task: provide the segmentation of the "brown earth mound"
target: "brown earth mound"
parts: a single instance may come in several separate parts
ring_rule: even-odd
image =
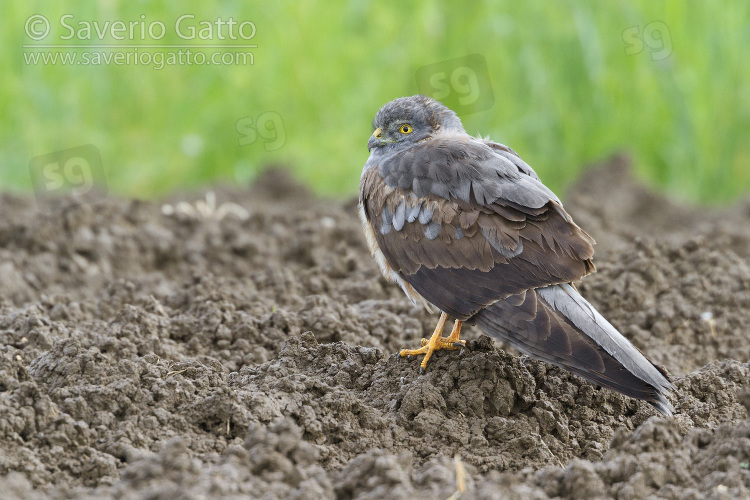
[[[674,375],[676,418],[661,418],[648,405],[599,389],[560,369],[515,354],[469,328],[465,352],[437,352],[424,376],[418,376],[418,361],[398,357],[398,348],[414,346],[433,329],[436,318],[412,308],[399,289],[381,279],[362,238],[354,203],[319,201],[279,171],[268,171],[249,190],[218,189],[218,203],[233,202],[247,209],[190,210],[177,202],[201,197],[177,196],[166,209],[159,203],[113,199],[91,206],[61,198],[53,215],[40,215],[33,198],[0,195],[0,490],[2,498],[448,498],[457,490],[457,474],[467,483],[462,498],[748,498],[750,494],[750,202],[713,210],[675,204],[632,181],[624,158],[614,158],[607,166],[590,171],[566,196],[566,209],[597,241],[597,273],[585,279],[579,289],[626,337]]]

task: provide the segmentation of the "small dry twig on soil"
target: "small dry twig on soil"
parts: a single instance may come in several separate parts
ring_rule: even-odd
[[[458,500],[466,490],[466,474],[465,467],[459,455],[457,453],[454,457],[454,461],[456,468],[456,477],[457,489],[447,500]]]

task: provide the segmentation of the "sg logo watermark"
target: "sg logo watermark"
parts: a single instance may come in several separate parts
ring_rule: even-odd
[[[644,48],[648,48],[652,61],[660,61],[669,57],[672,53],[673,49],[671,37],[669,30],[666,24],[660,21],[653,21],[641,28],[640,26],[632,26],[625,29],[622,33],[622,38],[625,43],[625,51],[626,55],[636,55],[642,53]]]
[[[80,200],[84,203],[92,203],[104,199],[107,195],[106,179],[100,152],[95,146],[89,144],[34,157],[29,161],[29,168],[39,210],[49,214],[55,210],[51,197],[67,194]]]
[[[236,121],[235,128],[239,136],[238,141],[240,146],[243,146],[255,144],[259,138],[263,141],[264,147],[267,152],[275,151],[283,147],[286,141],[286,136],[284,123],[282,118],[278,113],[271,111],[267,111],[257,116],[257,118],[251,117],[245,117]]]
[[[421,67],[416,72],[417,87],[419,92],[440,101],[459,115],[465,115],[489,109],[494,106],[495,99],[486,59],[481,55],[475,54],[463,57],[440,62]]]

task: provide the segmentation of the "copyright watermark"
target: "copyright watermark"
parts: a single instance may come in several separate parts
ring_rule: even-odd
[[[42,14],[34,14],[26,20],[25,31],[28,38],[34,41],[46,40],[51,34],[60,40],[95,40],[104,41],[109,39],[119,41],[151,40],[156,41],[163,39],[170,32],[180,39],[188,41],[197,40],[252,40],[257,32],[256,24],[248,20],[239,21],[231,17],[225,19],[221,17],[209,20],[198,20],[194,14],[183,14],[170,23],[159,20],[149,20],[144,13],[136,20],[93,21],[76,19],[73,14],[65,14],[52,21]],[[56,33],[51,33],[54,26]]]
[[[26,22],[25,27],[25,32],[28,38],[35,41],[44,40],[50,33],[51,27],[49,21],[45,16],[38,14],[29,17]]]
[[[444,61],[421,67],[416,71],[416,79],[418,92],[440,101],[461,116],[490,109],[494,106],[495,98],[486,59],[480,53]]]
[[[93,203],[104,199],[108,193],[105,174],[99,149],[93,145],[89,144],[33,157],[29,163],[29,168],[39,211],[50,213],[55,210],[54,198],[63,195],[69,195],[84,203]]]
[[[208,52],[201,50],[182,48],[175,50],[144,50],[139,47],[125,50],[120,49],[115,50],[75,51],[68,50],[36,51],[24,53],[25,64],[32,66],[42,65],[87,66],[113,65],[118,66],[141,66],[150,67],[156,70],[161,70],[168,66],[198,66],[245,65],[252,66],[254,62],[254,56],[252,52],[241,52],[221,50]]]
[[[653,21],[643,26],[632,26],[625,29],[622,33],[622,38],[625,44],[625,51],[626,55],[634,55],[641,54],[644,50],[648,50],[652,61],[660,61],[666,59],[672,54],[673,50],[671,35],[668,27],[663,21]]]
[[[236,131],[239,135],[238,142],[240,146],[247,146],[255,144],[260,139],[263,143],[264,149],[268,152],[277,150],[284,146],[286,139],[286,133],[283,119],[278,113],[271,111],[260,113],[257,117],[250,116],[239,119],[235,124]]]
[[[237,20],[233,18],[198,19],[194,14],[183,14],[170,21],[149,18],[143,13],[138,19],[124,20],[92,20],[78,19],[72,14],[64,14],[57,18],[49,18],[41,14],[34,14],[26,19],[24,29],[29,42],[23,45],[26,65],[138,65],[151,66],[155,69],[176,65],[254,65],[253,49],[258,48],[254,41],[257,31],[255,23],[249,20]]]

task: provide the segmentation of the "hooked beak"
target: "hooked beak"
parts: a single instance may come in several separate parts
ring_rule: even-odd
[[[373,148],[380,147],[384,145],[388,142],[393,142],[391,141],[382,139],[382,128],[377,128],[373,133],[368,142],[368,152],[372,150]]]

